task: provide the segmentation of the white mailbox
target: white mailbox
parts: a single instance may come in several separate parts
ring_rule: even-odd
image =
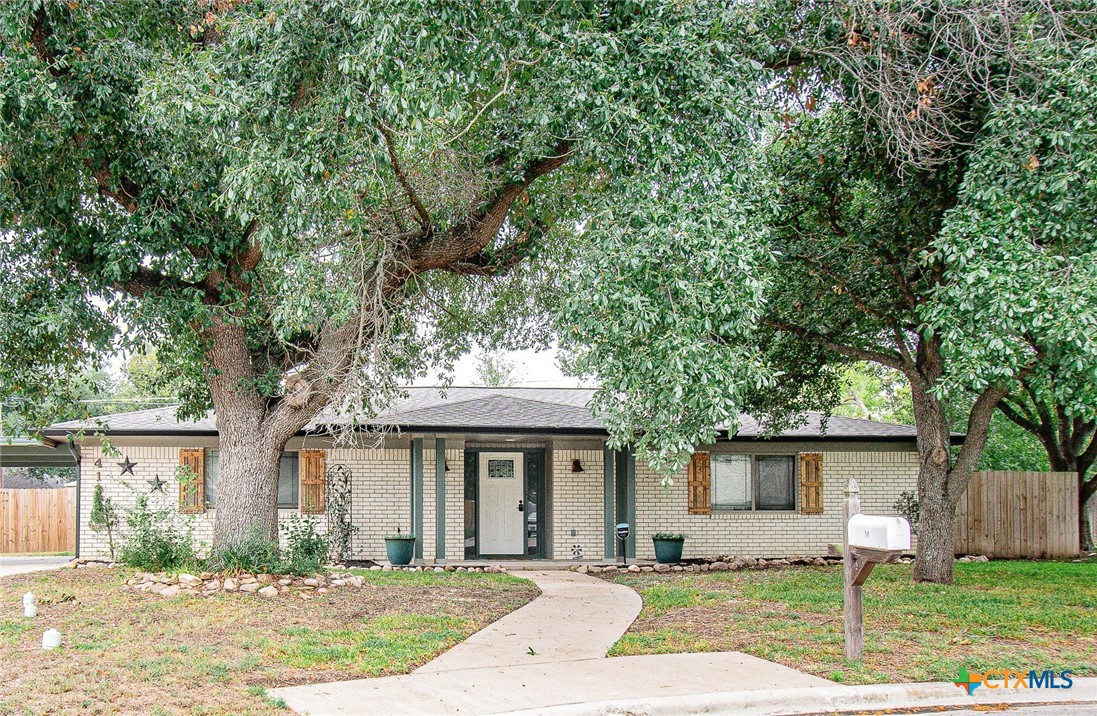
[[[896,516],[878,516],[862,514],[856,514],[850,517],[847,528],[850,547],[857,547],[890,551],[909,550],[911,546],[911,530],[909,522],[904,518]]]

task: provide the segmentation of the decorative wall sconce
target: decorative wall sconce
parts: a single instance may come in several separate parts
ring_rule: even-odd
[[[573,473],[584,472],[584,469],[581,464],[580,459],[576,458],[577,459],[573,459],[571,470]]]

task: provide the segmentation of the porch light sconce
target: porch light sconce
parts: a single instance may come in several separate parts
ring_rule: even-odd
[[[584,469],[581,464],[580,459],[576,458],[577,459],[573,459],[571,470],[573,473],[584,472]]]

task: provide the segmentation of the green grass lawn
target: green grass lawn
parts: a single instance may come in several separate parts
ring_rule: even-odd
[[[1097,676],[1097,563],[998,561],[955,565],[955,585],[914,584],[909,565],[878,566],[864,587],[865,657],[860,665],[844,659],[842,608],[842,572],[840,566],[740,572],[649,574],[620,577],[616,580],[637,589],[645,605],[638,620],[614,647],[610,655],[711,651],[742,651],[837,681],[853,683],[952,681],[962,666],[974,671],[998,667],[1019,670],[1068,669],[1080,676]]]
[[[0,716],[11,714],[277,714],[288,713],[283,704],[265,697],[265,688],[409,672],[536,596],[539,590],[531,582],[504,574],[358,571],[367,580],[363,589],[340,587],[306,600],[290,595],[269,598],[239,593],[169,598],[122,589],[132,570],[92,568],[34,573],[0,579]],[[52,626],[63,632],[62,648],[47,652],[39,648],[43,631]],[[28,590],[38,595],[39,616],[31,621],[22,616],[22,594]]]

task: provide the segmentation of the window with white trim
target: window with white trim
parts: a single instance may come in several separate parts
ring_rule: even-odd
[[[712,507],[717,510],[770,511],[790,511],[796,509],[795,455],[748,455],[714,454],[712,458]]]

